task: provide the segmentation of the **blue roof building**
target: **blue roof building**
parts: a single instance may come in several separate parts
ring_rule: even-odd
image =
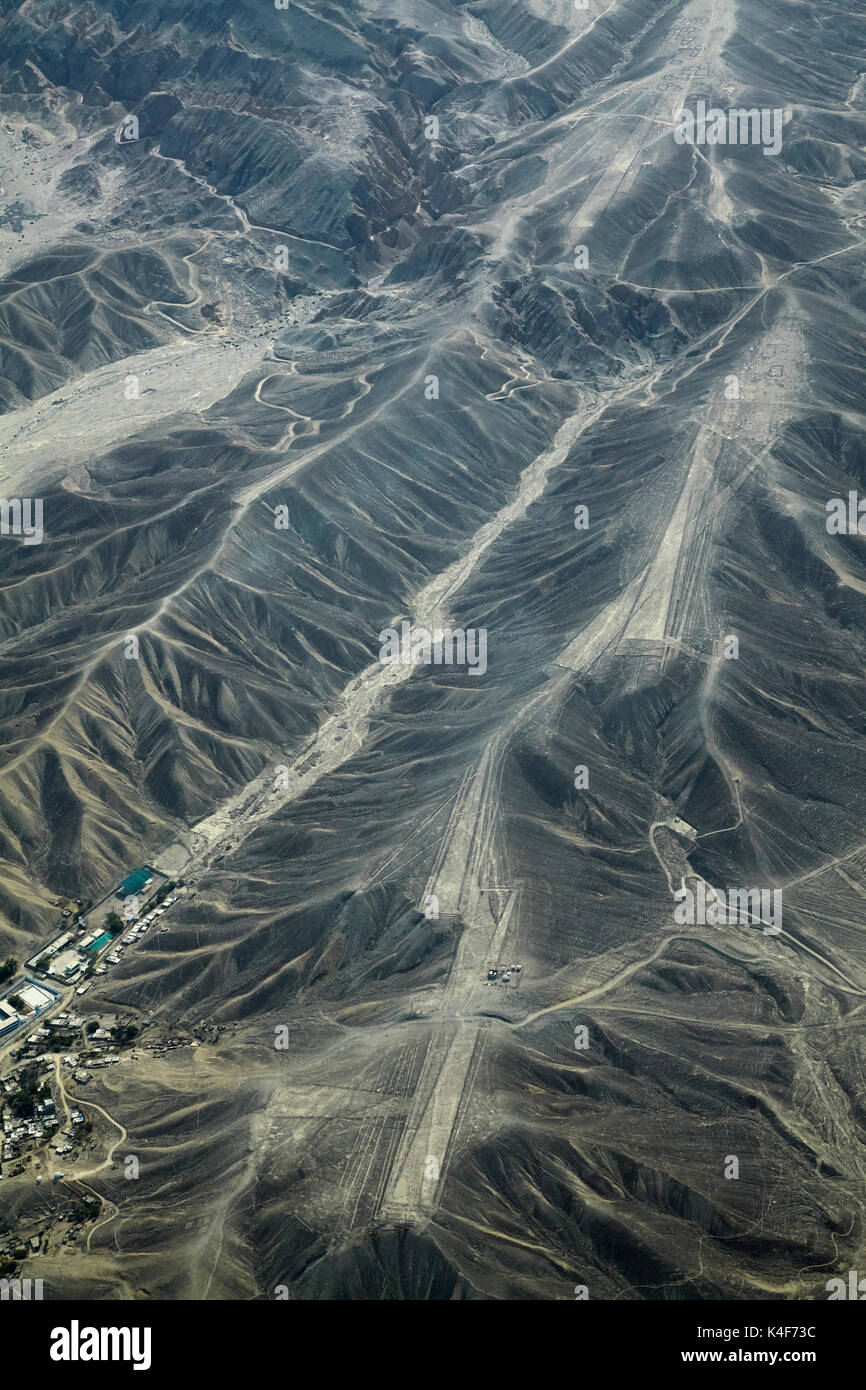
[[[121,882],[116,891],[116,896],[122,899],[145,890],[152,882],[154,871],[151,867],[145,866],[133,871]]]

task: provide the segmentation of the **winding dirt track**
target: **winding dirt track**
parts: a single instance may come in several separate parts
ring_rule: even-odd
[[[70,1123],[69,1099],[77,1106],[85,1106],[95,1111],[118,1130],[118,1137],[110,1144],[105,1157],[101,1163],[95,1167],[66,1175],[64,1180],[68,1184],[76,1183],[82,1186],[102,1203],[103,1209],[110,1208],[88,1232],[86,1239],[86,1250],[90,1252],[92,1239],[98,1230],[115,1219],[119,1210],[117,1204],[104,1197],[84,1180],[96,1176],[112,1166],[115,1152],[128,1136],[128,1130],[101,1106],[95,1102],[73,1095],[67,1091],[60,1068],[59,1058],[55,1056],[55,1079],[66,1119]]]

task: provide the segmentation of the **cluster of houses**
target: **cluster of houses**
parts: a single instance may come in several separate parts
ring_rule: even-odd
[[[54,1144],[55,1153],[60,1156],[73,1152],[75,1145],[74,1138],[75,1132],[73,1127],[85,1123],[85,1117],[78,1109],[71,1109],[70,1114],[70,1127],[59,1134]]]
[[[93,975],[105,975],[111,966],[118,964],[126,947],[134,943],[170,909],[184,888],[167,882],[164,876],[146,866],[132,872],[108,895],[87,912],[87,920],[79,911],[74,917],[71,908],[65,906],[61,917],[72,920],[60,923],[61,931],[24,963],[36,978],[26,977],[9,986],[0,1000],[0,1040],[60,1001],[62,987],[76,985],[76,995],[84,995],[91,986]],[[117,912],[114,898],[123,902],[123,916]]]
[[[2,1164],[14,1162],[28,1145],[37,1140],[41,1140],[51,1135],[58,1125],[54,1101],[50,1096],[37,1096],[34,1100],[33,1115],[26,1117],[15,1115],[9,1102],[20,1088],[20,1072],[16,1068],[0,1081],[0,1094],[2,1098]],[[39,1075],[46,1077],[54,1072],[49,1058],[49,1066]]]
[[[47,1019],[37,1028],[31,1031],[18,1049],[13,1051],[13,1056],[39,1061],[51,1061],[50,1052],[45,1050],[49,1039],[60,1040],[59,1046],[63,1046],[66,1039],[72,1040],[72,1035],[77,1034],[84,1023],[84,1017],[67,1009]]]
[[[117,938],[111,951],[106,954],[103,961],[95,967],[94,974],[101,975],[107,972],[109,966],[118,964],[126,947],[133,944],[148,931],[150,927],[158,921],[175,902],[182,888],[175,894],[169,894],[156,906],[136,918],[131,918],[132,925]],[[87,986],[76,991],[80,994],[85,993]],[[89,949],[101,949],[99,943]]]
[[[145,866],[130,873],[115,890],[83,914],[84,903],[60,899],[63,909],[56,936],[25,963],[28,973],[7,984],[0,1000],[0,1040],[54,1010],[63,1000],[66,987],[75,986],[75,995],[84,995],[95,977],[120,962],[123,951],[156,925],[185,889],[182,883],[176,886],[156,871]],[[61,1156],[75,1149],[75,1128],[85,1123],[85,1115],[71,1109],[69,1126],[59,1133],[57,1112],[47,1082],[54,1077],[54,1054],[69,1047],[62,1059],[78,1086],[87,1086],[94,1070],[120,1062],[120,1055],[110,1049],[128,1041],[122,1019],[114,1035],[94,1018],[88,1023],[86,1040],[83,1033],[85,1018],[69,1008],[42,1019],[11,1052],[16,1063],[0,1081],[0,1176],[20,1171],[29,1147],[53,1136],[53,1149]],[[32,1102],[23,1106],[17,1093],[29,1087]],[[170,1050],[184,1043],[172,1038],[160,1050]],[[116,899],[124,905],[118,913]]]
[[[112,965],[120,959],[116,943],[122,929],[113,899],[119,899],[123,904],[123,920],[139,924],[134,936],[139,935],[141,922],[151,923],[156,913],[164,912],[165,906],[157,906],[146,914],[139,912],[139,901],[155,893],[166,879],[146,865],[128,874],[112,894],[107,895],[88,912],[86,919],[80,912],[68,923],[62,922],[59,934],[27,961],[26,966],[46,977],[65,985],[73,984],[87,973],[96,960],[104,955]],[[72,914],[68,908],[62,913],[63,918]],[[98,966],[95,973],[105,973],[102,966]],[[135,939],[130,931],[124,940]]]
[[[51,1061],[51,1054],[64,1046],[78,1047],[80,1039],[80,1030],[84,1022],[83,1017],[70,1011],[65,1011],[55,1015],[28,1036],[14,1053],[16,1057],[35,1062]],[[119,1055],[105,1050],[115,1045],[110,1031],[103,1027],[97,1027],[87,1034],[87,1049],[84,1055],[84,1063],[92,1070],[108,1065],[119,1060]],[[74,1050],[63,1055],[63,1064],[73,1069],[78,1066],[82,1055],[80,1051]]]
[[[0,1082],[0,1108],[3,1136],[0,1158],[0,1177],[4,1171],[3,1166],[21,1159],[32,1144],[53,1136],[55,1152],[63,1156],[75,1148],[75,1127],[84,1123],[86,1117],[78,1110],[70,1109],[70,1126],[59,1133],[55,1102],[49,1095],[35,1095],[33,1116],[25,1118],[14,1115],[10,1101],[20,1089],[25,1070],[32,1076],[34,1066],[40,1092],[54,1080],[54,1055],[44,1047],[54,1045],[54,1053],[71,1039],[71,1034],[80,1033],[84,1018],[70,1011],[64,1011],[47,1020],[25,1040],[15,1053],[16,1063]],[[76,1085],[87,1086],[94,1071],[120,1062],[120,1054],[109,1049],[118,1045],[107,1028],[98,1026],[87,1038],[86,1049],[71,1051],[62,1056],[63,1065],[71,1071]],[[123,1024],[124,1020],[109,1020]]]
[[[12,1115],[10,1110],[4,1106],[3,1122],[2,1163],[8,1163],[13,1161],[20,1156],[24,1147],[34,1140],[40,1140],[51,1134],[58,1124],[52,1100],[39,1103],[36,1116],[31,1119],[21,1119]]]
[[[199,1045],[198,1041],[191,1042],[187,1039],[173,1038],[169,1038],[164,1043],[158,1044],[154,1044],[149,1050],[152,1056],[160,1056],[165,1054],[178,1048],[188,1047],[197,1048]]]

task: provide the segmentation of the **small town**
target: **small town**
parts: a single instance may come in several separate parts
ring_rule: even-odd
[[[198,1043],[188,1038],[155,1038],[150,1046],[140,1036],[153,1025],[130,1014],[104,1011],[86,1013],[85,997],[97,977],[108,974],[149,930],[168,931],[162,920],[188,888],[145,866],[129,873],[113,891],[96,903],[60,898],[55,902],[60,914],[54,936],[20,966],[12,956],[0,964],[0,1182],[30,1175],[36,1185],[51,1185],[60,1204],[59,1213],[41,1222],[17,1223],[10,1213],[0,1218],[0,1279],[13,1277],[22,1262],[59,1245],[71,1245],[100,1217],[102,1199],[75,1175],[81,1163],[100,1162],[104,1136],[91,1119],[101,1108],[79,1096],[102,1070],[145,1051],[158,1055]]]
[[[0,1044],[49,1011],[53,1011],[68,995],[72,986],[76,997],[86,995],[95,977],[102,976],[121,961],[124,951],[139,941],[152,926],[167,930],[160,922],[186,888],[169,880],[147,865],[128,874],[114,891],[95,904],[61,898],[54,903],[61,909],[57,934],[26,961],[21,972],[15,959],[9,958],[0,968]]]

